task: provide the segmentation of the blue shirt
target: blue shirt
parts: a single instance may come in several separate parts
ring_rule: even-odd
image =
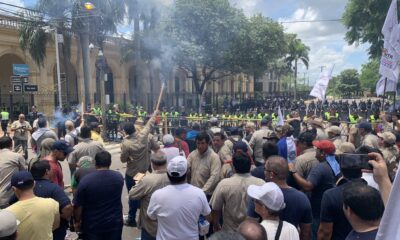
[[[73,200],[73,206],[82,207],[82,222],[81,226],[83,232],[88,232],[97,233],[106,232],[114,230],[122,229],[123,225],[122,207],[121,198],[122,191],[124,184],[124,180],[121,174],[118,172],[110,170],[98,170],[85,176],[79,183],[76,194]]]
[[[278,152],[279,156],[283,157],[286,161],[287,157],[287,146],[286,137],[282,137],[278,142],[277,144],[278,146]]]

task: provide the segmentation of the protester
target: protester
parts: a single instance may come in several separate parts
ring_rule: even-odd
[[[174,146],[178,148],[180,153],[181,152],[183,151],[186,158],[188,157],[190,152],[189,151],[189,147],[187,142],[185,141],[187,134],[186,130],[183,128],[177,128],[175,132]]]
[[[353,182],[362,182],[367,183],[361,179],[362,175],[362,169],[357,163],[345,158],[340,158],[340,165],[342,177],[338,182],[336,187],[325,191],[322,198],[321,205],[321,211],[320,218],[321,220],[318,232],[318,240],[330,239],[334,240],[345,239],[348,234],[351,230],[351,226],[345,217],[343,210],[343,197],[342,193],[344,188],[348,185]]]
[[[81,157],[88,156],[92,157],[94,159],[97,153],[104,151],[104,149],[101,143],[93,141],[91,138],[91,129],[86,126],[82,126],[80,132],[80,142],[72,148],[75,150],[70,154],[69,155],[67,159],[69,164],[71,175],[74,173],[78,162]]]
[[[158,221],[157,237],[155,238],[162,240],[181,240],[179,239],[195,240],[199,239],[199,229],[198,222],[201,215],[211,220],[210,214],[211,210],[208,204],[206,196],[203,190],[191,185],[186,182],[188,167],[188,161],[182,156],[178,156],[168,162],[167,169],[167,174],[170,181],[171,185],[165,187],[154,192],[151,197],[147,212],[148,216],[152,219]],[[197,136],[201,144],[202,143],[204,134],[201,134]]]
[[[361,145],[366,146],[372,147],[373,148],[379,148],[379,139],[376,135],[372,134],[372,127],[370,123],[368,122],[362,122],[356,126],[358,130],[358,132],[361,137]]]
[[[167,160],[168,161],[179,155],[184,155],[184,152],[177,147],[174,146],[174,141],[175,143],[174,137],[170,134],[166,134],[162,137],[164,147],[160,150],[165,153]]]
[[[51,153],[47,156],[41,159],[43,161],[48,161],[51,167],[52,174],[50,180],[62,188],[64,188],[63,173],[61,166],[59,162],[60,161],[64,161],[74,150],[67,142],[62,140],[58,140],[53,144]]]
[[[39,117],[38,120],[37,125],[38,123],[38,129],[32,134],[31,143],[32,148],[38,155],[40,154],[41,144],[44,139],[51,138],[55,140],[59,140],[58,139],[57,135],[53,131],[48,128],[48,124],[47,119],[43,117]]]
[[[230,157],[230,155],[228,147],[224,144],[226,140],[226,135],[221,132],[217,132],[213,134],[213,139],[212,137],[213,143],[213,148],[215,152],[216,153],[218,154],[222,164],[224,161],[231,160]]]
[[[170,184],[169,180],[167,176],[167,159],[165,153],[158,151],[150,156],[151,164],[153,170],[151,174],[147,174],[134,186],[133,186],[129,192],[129,198],[133,200],[140,200],[140,210],[138,226],[141,230],[141,240],[155,240],[157,233],[157,222],[149,218],[147,214],[147,211],[152,194],[157,190],[162,188]]]
[[[265,229],[267,233],[267,239],[276,239],[295,240],[299,239],[299,234],[295,226],[285,221],[282,221],[279,216],[279,212],[285,208],[284,197],[282,192],[278,186],[274,183],[270,182],[260,186],[251,185],[247,190],[247,194],[254,200],[255,204],[255,210],[262,218],[261,224]]]
[[[306,180],[297,173],[292,164],[290,164],[290,168],[293,177],[296,182],[303,190],[307,191],[311,191],[311,203],[313,215],[313,226],[312,231],[313,235],[312,239],[317,239],[317,232],[319,227],[320,217],[321,202],[323,194],[325,191],[335,186],[336,181],[340,174],[340,167],[335,158],[335,146],[331,141],[327,140],[323,140],[319,141],[314,141],[313,144],[317,149],[316,156],[319,162],[316,166],[312,168],[310,173]]]
[[[31,173],[26,171],[21,171],[13,174],[11,180],[11,186],[14,191],[18,201],[6,209],[14,214],[20,223],[17,229],[18,239],[25,240],[49,240],[53,239],[53,230],[57,229],[60,223],[59,204],[55,200],[48,198],[42,198],[35,195],[33,190],[35,185],[33,177]]]
[[[340,149],[341,145],[345,142],[342,138],[341,134],[342,130],[337,126],[332,126],[328,128],[327,127],[326,131],[328,135],[330,141],[331,140],[335,146],[336,149]]]
[[[149,154],[149,150],[157,151],[159,149],[159,145],[153,140],[149,136],[150,131],[155,122],[155,119],[159,111],[156,111],[148,121],[145,126],[140,131],[136,131],[135,126],[131,123],[126,123],[124,126],[124,132],[128,135],[123,141],[121,145],[121,163],[127,163],[127,166],[125,174],[125,181],[128,192],[135,185],[135,181],[132,179],[139,173],[146,173],[150,166]],[[129,209],[128,218],[126,219],[124,224],[128,226],[135,227],[137,226],[136,219],[136,213],[139,206],[140,202],[136,200],[129,200]]]
[[[254,177],[250,175],[251,159],[247,154],[238,152],[233,155],[232,163],[235,173],[229,178],[223,179],[217,186],[211,198],[210,203],[212,209],[212,213],[214,232],[221,230],[226,231],[235,231],[239,225],[246,217],[246,209],[248,204],[246,192],[248,186],[253,185],[259,186],[263,184],[263,180]],[[220,222],[220,217],[223,213],[223,224],[221,229]]]
[[[255,126],[254,122],[247,122],[245,126],[245,140],[250,143],[250,141],[255,131]]]
[[[101,131],[100,126],[98,122],[91,122],[89,126],[91,130],[91,139],[94,141],[100,143],[104,148],[104,141],[101,135],[100,136]]]
[[[73,194],[75,194],[78,186],[83,177],[95,171],[97,171],[96,170],[93,157],[87,156],[85,156],[80,158],[77,164],[77,169],[74,173],[71,178],[71,186]]]
[[[346,240],[375,240],[380,222],[385,209],[383,201],[379,192],[375,189],[363,183],[351,183],[343,188],[343,212],[353,228],[346,238]]]
[[[53,145],[57,141],[51,138],[47,138],[43,140],[41,144],[40,154],[36,154],[33,158],[29,160],[28,165],[28,169],[30,170],[32,165],[36,162],[47,156],[51,154]]]
[[[383,157],[387,164],[388,165],[389,173],[393,172],[393,170],[398,162],[399,156],[399,149],[396,145],[396,137],[393,133],[389,132],[384,132],[382,133],[378,133],[378,137],[380,138],[380,149],[383,155]]]
[[[23,154],[25,159],[29,158],[28,157],[28,142],[29,134],[32,130],[32,128],[28,121],[25,121],[25,116],[24,114],[20,114],[18,120],[13,122],[11,126],[11,130],[14,134],[13,136],[14,144],[14,148],[16,152],[17,152],[21,151]]]
[[[292,138],[293,133],[293,129],[294,128],[289,125],[283,125],[285,126],[278,127],[276,130],[278,137],[280,138],[277,144],[278,146],[279,155],[284,158],[290,163],[294,163],[296,156],[296,145],[295,145],[293,137]]]
[[[305,194],[291,187],[287,183],[287,178],[289,174],[289,169],[286,160],[281,157],[277,156],[272,156],[267,159],[265,166],[265,180],[268,182],[273,182],[279,186],[283,194],[286,207],[280,213],[280,218],[284,221],[286,221],[290,223],[300,230],[300,240],[306,240],[310,239],[311,234],[312,212],[311,206],[309,200]],[[250,201],[248,207],[248,216],[254,218],[260,217],[254,211],[255,207],[254,202]]]
[[[53,231],[53,240],[65,240],[66,232],[69,226],[69,222],[72,215],[73,208],[70,200],[64,191],[61,187],[51,182],[50,179],[52,174],[51,169],[50,163],[46,161],[38,161],[33,164],[31,169],[31,173],[35,181],[34,194],[39,197],[45,198],[49,198],[53,199],[58,202],[59,206],[60,220],[60,225],[57,229]]]
[[[307,131],[300,134],[297,140],[297,145],[299,152],[300,150],[300,155],[296,157],[296,159],[294,165],[295,171],[302,177],[306,179],[311,171],[311,169],[317,165],[318,161],[316,157],[316,150],[314,147],[313,142],[315,138],[315,136],[312,132],[308,131]]]
[[[263,144],[263,156],[265,160],[266,161],[267,161],[269,157],[278,155],[278,149],[277,144],[269,141]],[[251,171],[251,175],[253,176],[261,179],[264,180],[266,179],[265,172],[265,164],[262,165],[255,168]]]
[[[83,233],[83,239],[96,239],[119,240],[121,239],[123,224],[122,207],[121,198],[124,181],[122,175],[118,172],[109,169],[111,165],[111,154],[105,151],[101,151],[96,154],[95,159],[95,163],[96,171],[84,177],[80,182],[73,200],[74,210],[74,222],[75,230]]]
[[[76,128],[75,130],[74,123],[70,120],[66,120],[68,121],[65,121],[66,134],[64,138],[64,139],[70,146],[74,146],[78,144],[79,140],[78,137],[79,133],[78,132]]]
[[[212,234],[210,238],[207,239],[211,240],[245,240],[242,235],[235,233],[237,232],[229,231],[219,231],[219,232]]]
[[[252,137],[249,143],[254,153],[256,164],[256,166],[259,166],[264,165],[265,159],[264,161],[263,150],[263,144],[267,141],[266,139],[269,135],[271,131],[268,127],[269,123],[272,120],[268,119],[264,119],[260,121],[261,127],[261,129],[254,132]]]
[[[13,174],[19,171],[26,170],[27,168],[25,160],[22,155],[12,152],[12,147],[13,143],[11,138],[7,136],[0,137],[0,209],[6,208],[8,205],[8,201],[10,197],[11,197],[13,193],[12,189],[9,188]]]
[[[238,228],[238,232],[247,240],[266,240],[267,238],[267,234],[265,228],[257,221],[253,219],[246,219],[240,224]]]
[[[217,154],[211,149],[209,145],[211,140],[209,134],[202,132],[196,138],[196,142],[197,148],[195,151],[191,152],[187,160],[188,162],[188,171],[187,175],[189,183],[196,187],[201,188],[209,199],[213,192],[219,181],[220,177],[221,167],[221,163]]]

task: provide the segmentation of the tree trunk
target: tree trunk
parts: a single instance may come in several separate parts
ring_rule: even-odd
[[[90,90],[89,92],[91,76],[90,67],[90,59],[89,42],[89,38],[88,29],[85,30],[80,35],[81,46],[82,52],[83,71],[84,79],[84,104],[83,106],[84,112],[90,102]]]
[[[297,100],[297,61],[298,63],[297,59],[295,59],[294,74],[294,100]]]

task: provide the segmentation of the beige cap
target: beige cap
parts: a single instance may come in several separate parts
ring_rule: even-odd
[[[345,142],[343,143],[342,143],[336,153],[338,154],[347,153],[353,153],[355,152],[355,148],[354,144],[353,144],[349,142]]]
[[[331,132],[329,133],[334,133],[335,135],[339,135],[341,134],[341,130],[340,127],[336,126],[332,126],[328,128],[327,128],[326,132],[328,133]]]
[[[384,132],[382,133],[378,133],[378,137],[382,138],[384,142],[391,144],[395,144],[396,142],[396,137],[393,133],[389,132]]]

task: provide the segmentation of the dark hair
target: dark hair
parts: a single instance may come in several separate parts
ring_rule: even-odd
[[[11,138],[8,136],[4,136],[0,138],[0,149],[4,149],[12,147],[13,142]]]
[[[38,123],[38,128],[43,128],[47,126],[47,119],[44,117],[39,117],[38,120],[37,125]]]
[[[82,126],[80,132],[80,137],[85,139],[90,138],[91,138],[91,130],[88,126],[84,125],[86,126]]]
[[[194,123],[192,127],[193,130],[200,131],[200,125],[198,123]]]
[[[344,187],[343,192],[343,203],[346,209],[348,206],[352,211],[356,215],[360,218],[365,221],[375,221],[381,219],[385,208],[384,204],[379,191],[372,187],[371,187],[364,183],[360,182],[351,182]]]
[[[362,172],[361,168],[341,168],[341,172],[344,177],[345,178],[350,180],[354,179],[358,179],[362,177]]]
[[[186,133],[187,132],[186,129],[182,128],[177,128],[175,131],[175,135],[178,136],[179,136]]]
[[[43,160],[42,161],[38,161],[34,162],[32,166],[31,167],[30,171],[34,179],[41,179],[45,175],[46,171],[51,169],[49,161]]]
[[[210,236],[209,240],[245,240],[245,238],[236,232],[231,231],[227,231],[223,230],[215,233]]]
[[[222,140],[226,140],[226,138],[225,134],[223,134],[222,130],[221,132],[217,132],[213,134],[213,137],[219,136],[221,139]]]
[[[123,129],[125,132],[126,133],[129,135],[133,134],[133,132],[134,134],[136,130],[134,124],[129,122],[128,122],[123,125]]]
[[[308,147],[313,147],[312,141],[313,142],[315,140],[315,136],[313,132],[311,131],[304,131],[306,132],[302,132],[298,137],[298,142],[301,143],[305,144]]]
[[[98,152],[95,156],[95,166],[98,167],[105,167],[107,168],[111,166],[111,154],[109,152],[105,151],[100,151],[102,152]]]
[[[208,145],[210,142],[210,135],[206,132],[203,132],[199,133],[196,137],[196,142],[204,140],[207,142]]]
[[[241,152],[236,152],[232,157],[232,163],[236,172],[237,173],[241,174],[250,172],[251,164],[251,160],[249,156],[245,153]]]
[[[186,176],[187,176],[186,172],[183,176],[179,177],[175,176],[171,176],[168,172],[167,174],[168,178],[173,186],[175,184],[180,184],[186,181]]]
[[[277,144],[270,142],[265,142],[262,149],[263,151],[263,156],[265,160],[271,156],[278,155],[278,151],[279,152]]]

